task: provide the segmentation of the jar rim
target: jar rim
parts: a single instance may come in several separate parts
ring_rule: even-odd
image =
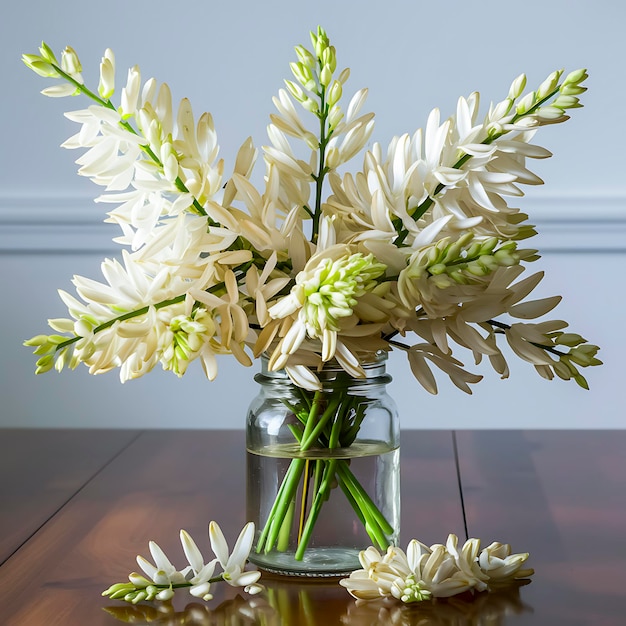
[[[387,352],[382,350],[375,353],[375,360],[360,364],[365,373],[364,377],[355,377],[350,374],[334,359],[325,363],[321,369],[309,367],[320,380],[323,385],[329,387],[351,385],[349,386],[384,384],[391,382],[392,378],[385,370],[388,357]],[[293,383],[285,370],[268,370],[269,357],[264,353],[261,357],[261,371],[254,375],[254,380],[261,385],[273,382],[286,382]]]

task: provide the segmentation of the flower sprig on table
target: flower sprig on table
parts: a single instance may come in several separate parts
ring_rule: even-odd
[[[369,600],[393,597],[405,603],[421,602],[435,598],[449,597],[472,590],[489,591],[531,576],[535,570],[522,567],[529,557],[528,553],[513,554],[510,545],[494,542],[481,550],[480,539],[469,538],[460,549],[457,535],[449,534],[445,545],[435,544],[429,547],[414,538],[409,543],[406,551],[391,545],[383,556],[373,545],[359,553],[359,560],[363,569],[355,570],[349,577],[338,581],[356,600]],[[244,526],[231,553],[219,525],[212,521],[209,526],[210,543],[216,558],[205,563],[204,558],[191,536],[182,529],[180,533],[181,543],[189,565],[180,571],[176,569],[160,547],[153,541],[148,542],[154,564],[140,555],[136,561],[146,576],[134,572],[130,574],[128,583],[116,583],[104,591],[101,595],[135,604],[143,601],[170,600],[178,589],[185,588],[195,597],[208,601],[212,599],[211,584],[222,581],[236,587],[243,587],[245,592],[255,595],[264,589],[258,582],[262,572],[245,570],[254,535],[254,524],[250,522]],[[221,574],[214,576],[217,563],[224,569]]]
[[[153,540],[148,545],[155,564],[141,556],[137,556],[137,563],[146,576],[135,572],[130,573],[128,583],[116,583],[104,591],[101,595],[135,604],[142,601],[170,600],[178,589],[186,588],[192,596],[208,601],[213,598],[210,590],[213,583],[222,581],[236,587],[243,587],[245,592],[253,595],[258,593],[264,588],[258,582],[261,572],[251,570],[246,572],[245,568],[254,536],[254,524],[250,522],[244,526],[235,544],[233,551],[229,553],[228,545],[218,524],[213,521],[209,524],[210,543],[216,558],[205,563],[204,558],[191,536],[184,530],[180,530],[180,540],[189,565],[181,570],[176,569],[160,547]],[[214,575],[218,562],[223,571],[219,575]]]
[[[433,598],[445,598],[472,590],[481,591],[491,590],[520,579],[526,579],[535,572],[531,568],[522,568],[529,557],[528,553],[512,554],[510,545],[494,542],[481,550],[480,539],[471,538],[459,549],[457,536],[450,533],[445,544],[435,544],[429,547],[415,539],[409,541],[406,552],[391,545],[383,556],[373,546],[359,553],[359,559],[363,569],[354,571],[348,578],[339,581],[356,600],[369,600],[387,597],[393,597],[405,603],[421,602]]]
[[[311,34],[312,47],[297,46],[292,78],[273,100],[277,110],[268,128],[269,144],[263,148],[264,182],[259,190],[250,180],[257,153],[250,138],[241,145],[230,174],[218,156],[217,136],[210,113],[196,120],[187,99],[175,111],[168,85],[151,79],[142,84],[139,67],[131,68],[117,105],[112,100],[116,90],[114,54],[107,49],[101,62],[98,88],[86,87],[77,53],[68,46],[59,57],[44,43],[37,54],[24,55],[24,62],[39,75],[61,81],[42,92],[51,97],[84,95],[93,102],[88,108],[66,114],[82,128],[63,145],[84,150],[78,171],[106,189],[96,201],[117,205],[107,216],[123,230],[117,242],[125,246],[121,261],[106,259],[101,266],[105,282],[74,276],[78,298],[60,291],[71,317],[48,320],[54,334],[36,336],[25,343],[36,348],[38,373],[84,363],[94,375],[119,367],[122,381],[142,376],[158,364],[182,376],[192,360],[199,360],[210,380],[217,375],[216,354],[231,354],[244,365],[267,353],[271,370],[284,369],[297,385],[310,391],[321,388],[315,370],[334,360],[352,376],[363,377],[363,365],[381,351],[405,351],[412,373],[429,392],[437,393],[433,365],[466,392],[483,377],[468,372],[452,352],[455,345],[469,350],[477,363],[485,356],[499,375],[508,377],[508,364],[496,339],[504,335],[512,351],[549,380],[555,376],[588,386],[579,368],[599,364],[596,347],[567,329],[566,321],[533,321],[554,309],[560,297],[523,301],[543,279],[541,271],[517,282],[527,263],[538,258],[535,250],[518,248],[518,242],[536,234],[527,216],[504,199],[524,195],[520,186],[542,184],[525,161],[550,157],[546,149],[529,142],[538,128],[568,120],[567,111],[579,107],[587,71],[553,72],[536,89],[525,94],[526,76],[514,80],[505,98],[479,119],[479,94],[459,99],[454,116],[442,122],[438,109],[431,112],[424,130],[393,138],[386,148],[377,143],[365,152],[360,171],[343,173],[344,165],[364,149],[373,132],[373,113],[362,113],[368,90],[361,89],[345,104],[343,94],[350,70],[338,70],[336,51],[322,28]]]

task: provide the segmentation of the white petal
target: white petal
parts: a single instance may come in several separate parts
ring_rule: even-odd
[[[228,560],[228,565],[235,564],[240,564],[241,568],[243,569],[251,549],[255,530],[255,526],[253,522],[248,522],[242,530],[234,546],[233,551]]]
[[[209,525],[209,534],[211,546],[214,553],[223,568],[226,568],[229,558],[228,546],[223,534],[217,522],[211,521]]]
[[[200,551],[192,538],[185,530],[180,530],[180,539],[185,554],[188,561],[195,573],[198,573],[204,566],[204,560]]]
[[[194,577],[191,578],[189,582],[193,584],[199,584],[208,581],[213,575],[218,560],[214,559],[208,563],[201,568]]]
[[[158,569],[143,557],[139,555],[135,558],[139,566],[150,579],[154,581],[154,577],[156,574]]]

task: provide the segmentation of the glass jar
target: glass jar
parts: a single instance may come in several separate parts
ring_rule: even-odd
[[[398,542],[400,519],[399,455],[399,419],[395,404],[385,389],[391,378],[385,371],[386,354],[382,354],[374,363],[364,365],[365,378],[353,378],[338,366],[328,366],[316,373],[322,385],[321,391],[308,391],[295,386],[283,371],[269,372],[266,359],[262,360],[262,371],[254,377],[261,389],[250,405],[247,420],[247,519],[256,523],[256,534],[249,560],[260,568],[276,574],[313,577],[343,576],[359,568],[358,553],[371,545],[382,551]]]

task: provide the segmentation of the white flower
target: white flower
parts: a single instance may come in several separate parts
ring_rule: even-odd
[[[339,581],[354,598],[364,600],[393,596],[405,603],[420,602],[435,597],[449,597],[471,589],[488,590],[493,586],[532,575],[533,569],[521,569],[521,565],[527,560],[528,554],[511,554],[510,545],[494,542],[479,554],[480,540],[470,538],[463,546],[460,553],[457,549],[458,539],[455,534],[450,534],[445,545],[435,544],[430,547],[414,539],[409,542],[406,553],[391,545],[383,557],[373,546],[361,552],[359,558],[363,569],[354,571],[349,578]]]
[[[160,585],[182,584],[186,582],[185,576],[183,572],[176,570],[163,551],[154,541],[150,541],[149,546],[150,552],[154,561],[154,565],[139,554],[136,558],[137,562],[140,567],[145,573],[155,584]]]
[[[219,525],[213,521],[209,524],[209,535],[212,548],[223,570],[222,577],[230,586],[242,586],[247,593],[256,594],[262,589],[257,582],[262,574],[258,571],[245,571],[245,567],[252,545],[255,529],[254,523],[250,522],[245,525],[240,534],[231,553],[229,553],[228,546]]]
[[[336,356],[348,364],[351,360],[350,355],[340,344],[338,333],[343,319],[351,316],[359,298],[372,290],[377,284],[376,279],[384,273],[386,266],[377,262],[372,255],[366,257],[359,253],[351,254],[347,246],[335,245],[323,250],[311,258],[305,267],[296,277],[296,283],[290,294],[268,309],[269,316],[274,319],[293,318],[293,323],[275,351],[269,365],[274,369],[280,369],[285,366],[289,355],[297,351],[307,336],[322,341],[322,360],[327,361]]]
[[[192,596],[203,598],[206,602],[214,597],[210,593],[210,588],[211,584],[210,580],[213,576],[218,559],[214,559],[205,564],[201,553],[190,535],[184,530],[180,530],[180,537],[182,546],[189,563],[191,571],[193,575],[188,581],[192,585],[189,591]]]

